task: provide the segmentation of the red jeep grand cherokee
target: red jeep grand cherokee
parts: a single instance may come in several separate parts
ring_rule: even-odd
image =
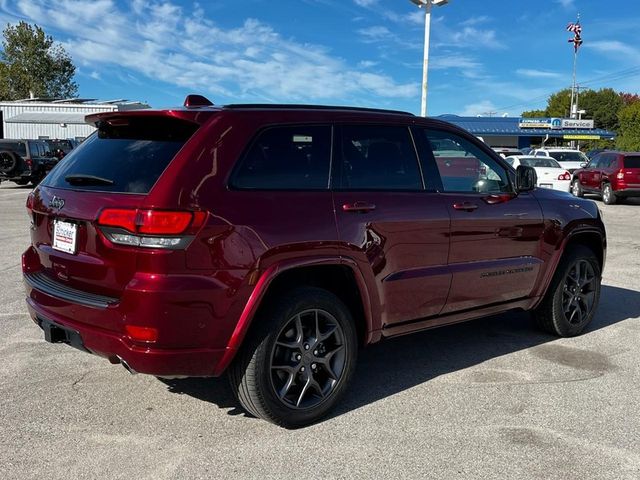
[[[531,310],[542,328],[561,336],[578,335],[592,319],[598,302],[606,245],[604,225],[594,202],[547,189],[535,189],[535,170],[522,166],[516,171],[474,136],[447,123],[392,111],[339,107],[263,105],[212,106],[203,97],[189,96],[183,109],[102,113],[86,117],[99,129],[50,173],[28,198],[32,245],[22,256],[29,312],[49,341],[65,343],[124,365],[129,370],[163,377],[217,376],[226,371],[240,403],[249,413],[287,427],[303,426],[322,417],[343,394],[353,374],[358,348],[390,337],[515,309]]]

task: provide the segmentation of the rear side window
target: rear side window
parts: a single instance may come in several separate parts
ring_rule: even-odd
[[[640,168],[640,156],[625,156],[624,159],[624,168]]]
[[[340,158],[336,177],[333,183],[334,188],[344,190],[370,190],[413,191],[422,189],[422,181],[415,151],[408,128],[399,126],[352,125],[354,126],[342,126],[339,152]]]
[[[260,132],[232,176],[231,187],[238,189],[278,190],[328,190],[331,147],[331,126],[306,126],[292,126],[272,127]]]
[[[101,122],[97,131],[88,138],[77,148],[71,151],[50,173],[42,184],[50,187],[125,193],[147,193],[151,188],[176,154],[197,129],[198,125],[175,118],[163,117],[128,117],[124,116]]]
[[[11,152],[16,153],[22,157],[26,157],[27,154],[26,145],[24,142],[0,142],[0,151],[7,151]]]

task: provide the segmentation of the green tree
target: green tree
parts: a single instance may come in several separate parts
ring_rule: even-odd
[[[632,151],[640,151],[640,102],[634,102],[621,109],[618,115],[619,121],[619,125],[618,135],[616,139],[616,147],[621,150]]]
[[[521,116],[525,118],[542,118],[547,116],[546,111],[547,110],[530,110],[532,111],[528,111],[522,112]]]
[[[597,91],[593,90],[587,90],[579,95],[579,108],[587,111],[581,118],[593,119],[596,128],[601,128],[612,131],[617,131],[619,127],[618,113],[624,104],[623,100],[619,94],[610,88],[604,88]]]
[[[0,51],[0,100],[15,100],[32,96],[40,97],[62,97],[67,98],[77,96],[78,85],[73,81],[75,67],[70,57],[61,45],[54,43],[52,37],[48,35],[38,26],[21,21],[18,25],[7,25],[3,32],[2,51]]]
[[[567,88],[559,91],[551,95],[548,100],[547,105],[546,114],[550,117],[569,118],[570,114],[571,93],[571,89]]]

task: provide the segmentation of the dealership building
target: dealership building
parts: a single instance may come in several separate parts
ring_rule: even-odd
[[[615,133],[610,131],[594,128],[594,121],[585,119],[547,118],[497,117],[465,117],[454,115],[442,115],[437,118],[454,124],[483,139],[488,145],[496,147],[501,146],[508,147],[525,148],[534,145],[545,145],[561,144],[566,141],[583,140],[614,139]]]
[[[94,99],[45,99],[33,98],[15,101],[0,102],[0,113],[2,129],[0,133],[0,138],[25,139],[54,138],[59,139],[71,138],[82,140],[91,134],[96,129],[91,125],[85,124],[85,115],[97,113],[149,108],[146,103],[128,101],[123,99],[104,101],[98,101]]]

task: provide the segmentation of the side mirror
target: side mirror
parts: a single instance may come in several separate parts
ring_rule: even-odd
[[[516,191],[519,193],[525,192],[533,190],[536,186],[537,182],[537,174],[534,168],[529,166],[519,165],[516,170]]]
[[[580,168],[586,168],[588,164],[587,162],[584,162],[580,163]]]

